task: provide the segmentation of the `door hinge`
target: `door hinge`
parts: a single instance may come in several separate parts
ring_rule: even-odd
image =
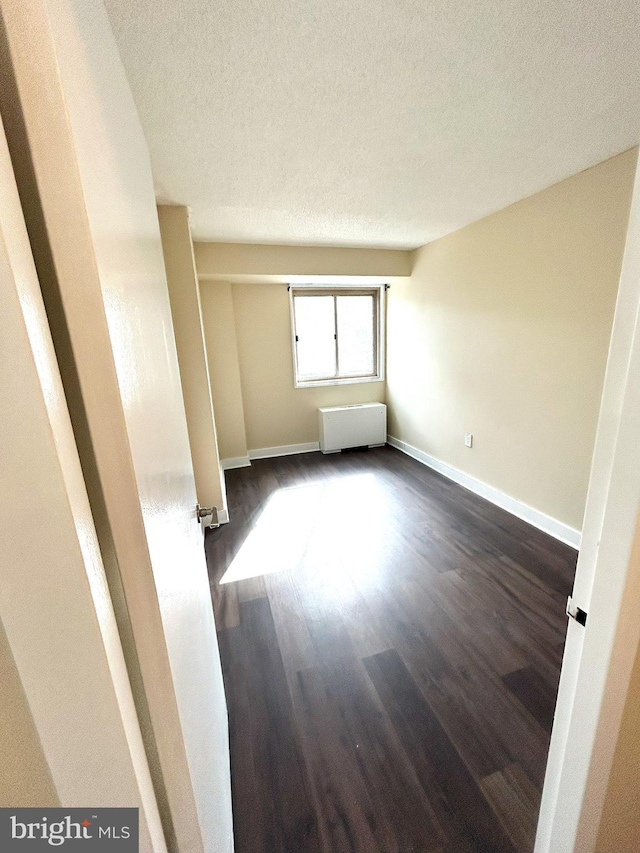
[[[572,597],[570,596],[567,601],[566,610],[566,614],[580,624],[585,627],[587,619],[587,612],[582,609],[573,603]]]
[[[201,507],[198,503],[196,506],[196,514],[198,521],[202,521],[205,517],[211,516],[211,523],[207,525],[208,529],[214,529],[219,527],[218,511],[217,507]]]

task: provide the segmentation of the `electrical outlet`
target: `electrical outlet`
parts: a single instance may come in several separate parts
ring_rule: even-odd
[[[469,433],[465,433],[464,436],[464,442],[466,447],[471,448],[473,445],[473,434]]]

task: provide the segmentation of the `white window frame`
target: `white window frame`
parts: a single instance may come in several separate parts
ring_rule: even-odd
[[[384,381],[386,356],[385,345],[385,297],[387,284],[355,286],[351,284],[340,285],[289,284],[289,295],[290,319],[294,388],[303,388]],[[294,299],[296,295],[314,295],[325,296],[348,295],[372,295],[374,299],[374,365],[375,369],[374,373],[360,376],[339,377],[335,376],[320,379],[298,380],[297,346]],[[336,338],[336,354],[340,342]]]

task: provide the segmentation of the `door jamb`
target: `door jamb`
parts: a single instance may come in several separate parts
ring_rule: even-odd
[[[640,169],[636,176],[589,487],[582,548],[579,556],[574,597],[589,616],[585,627],[570,619],[534,853],[590,853],[594,851],[625,702],[640,637],[640,472],[637,443],[640,432]]]

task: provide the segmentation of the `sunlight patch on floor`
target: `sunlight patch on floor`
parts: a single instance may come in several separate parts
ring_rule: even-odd
[[[306,486],[282,489],[272,495],[220,582],[224,584],[277,572],[305,569],[321,574],[324,594],[334,584],[336,594],[348,567],[351,579],[365,582],[377,573],[377,562],[388,521],[388,498],[373,474],[360,474],[330,482],[324,481]]]

